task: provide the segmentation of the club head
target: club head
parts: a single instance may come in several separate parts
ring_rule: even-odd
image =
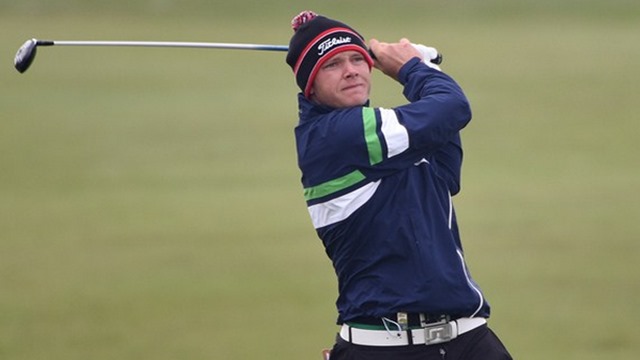
[[[17,71],[24,73],[30,66],[35,58],[38,42],[36,39],[30,39],[23,44],[18,50],[15,56],[14,65]]]

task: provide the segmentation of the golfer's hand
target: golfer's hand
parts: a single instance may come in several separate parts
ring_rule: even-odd
[[[375,56],[374,66],[385,74],[398,81],[398,73],[401,67],[410,60],[415,57],[422,58],[421,54],[411,43],[408,39],[404,38],[397,43],[384,43],[372,38],[369,43],[369,47]]]

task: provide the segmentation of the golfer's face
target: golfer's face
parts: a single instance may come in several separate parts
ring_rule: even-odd
[[[311,92],[310,97],[315,102],[335,108],[342,108],[356,106],[360,106],[366,103],[369,97],[370,89],[371,72],[365,57],[360,52],[354,51],[345,51],[335,55],[324,63],[319,70],[316,76]]]

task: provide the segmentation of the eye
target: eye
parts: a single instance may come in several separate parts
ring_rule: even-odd
[[[324,69],[328,69],[335,68],[338,64],[338,62],[336,61],[330,61],[326,63],[321,67]]]
[[[356,63],[357,63],[365,61],[365,60],[364,56],[360,55],[356,55],[352,57],[352,61]]]

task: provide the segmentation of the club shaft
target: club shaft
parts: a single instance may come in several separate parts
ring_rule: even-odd
[[[282,51],[288,51],[288,46],[284,45],[251,44],[229,43],[194,42],[177,42],[155,41],[90,41],[42,40],[37,40],[37,46],[51,46],[55,45],[60,46],[118,46],[141,47],[167,47],[190,48],[207,48],[228,49],[251,50]]]

